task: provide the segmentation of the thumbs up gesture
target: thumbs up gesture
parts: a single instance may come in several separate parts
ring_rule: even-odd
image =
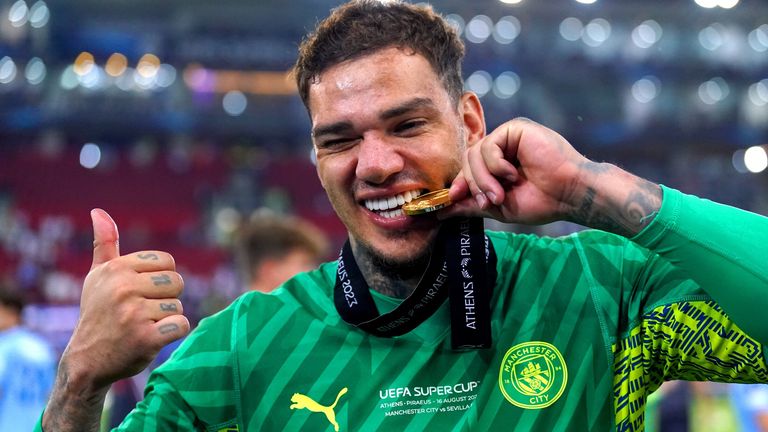
[[[183,289],[183,280],[175,270],[175,262],[170,254],[158,251],[142,251],[120,256],[117,225],[105,211],[96,209],[91,212],[94,234],[94,246],[92,266],[85,280],[81,297],[80,318],[62,359],[62,363],[66,362],[70,374],[74,374],[97,387],[107,386],[119,379],[136,374],[147,366],[163,346],[187,334],[190,328],[189,322],[183,314],[182,305],[178,298]]]

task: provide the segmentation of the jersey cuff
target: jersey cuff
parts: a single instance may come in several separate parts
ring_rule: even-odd
[[[657,214],[651,222],[642,230],[630,239],[630,240],[648,248],[658,243],[659,239],[664,236],[667,231],[674,229],[678,222],[680,212],[682,193],[674,189],[669,188],[663,185],[660,185],[662,192],[662,202]]]

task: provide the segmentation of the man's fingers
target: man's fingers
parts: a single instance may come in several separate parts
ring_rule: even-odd
[[[183,314],[183,306],[180,300],[173,298],[156,299],[147,300],[146,303],[149,313],[149,319],[158,321],[170,316]]]
[[[475,148],[470,148],[467,153],[466,163],[463,170],[464,175],[470,190],[477,203],[480,208],[485,208],[489,203],[488,199],[491,194],[486,194],[493,191],[486,187],[491,176],[488,171],[479,149],[484,143],[475,144]]]
[[[138,277],[144,280],[141,293],[143,297],[151,299],[175,298],[180,296],[183,290],[184,283],[180,274],[172,271],[160,271],[156,272],[151,272],[141,273]]]
[[[469,185],[463,171],[457,175],[452,183],[449,192],[451,200],[453,204],[436,212],[437,218],[441,220],[459,216],[483,216],[482,209],[479,208],[469,189]]]
[[[94,242],[93,259],[91,269],[97,266],[120,256],[119,249],[119,235],[117,226],[108,213],[101,209],[93,209],[90,214],[92,220],[94,235]]]
[[[153,324],[155,333],[152,338],[157,341],[160,348],[165,345],[187,335],[190,330],[190,324],[187,318],[183,315],[175,314],[162,319]]]
[[[147,250],[124,255],[126,260],[127,259],[131,268],[137,272],[148,272],[166,270],[170,270],[175,271],[175,261],[172,255],[166,252],[159,251]]]
[[[495,145],[490,145],[482,146],[480,150],[484,161],[490,174],[496,179],[514,182],[519,179],[519,175],[517,169],[511,161],[507,159],[501,147]]]

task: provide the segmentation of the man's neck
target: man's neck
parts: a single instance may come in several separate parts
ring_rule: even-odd
[[[400,299],[405,299],[415,290],[419,283],[429,261],[428,258],[417,260],[421,264],[417,265],[411,265],[397,266],[390,264],[384,265],[381,261],[377,259],[365,248],[361,247],[357,247],[353,244],[352,248],[355,260],[363,276],[369,287],[375,291],[388,296]]]

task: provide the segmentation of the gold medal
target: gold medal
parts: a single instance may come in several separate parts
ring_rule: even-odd
[[[420,196],[405,204],[401,207],[404,213],[410,216],[422,214],[434,211],[451,205],[451,201],[449,197],[449,189],[440,189]]]

